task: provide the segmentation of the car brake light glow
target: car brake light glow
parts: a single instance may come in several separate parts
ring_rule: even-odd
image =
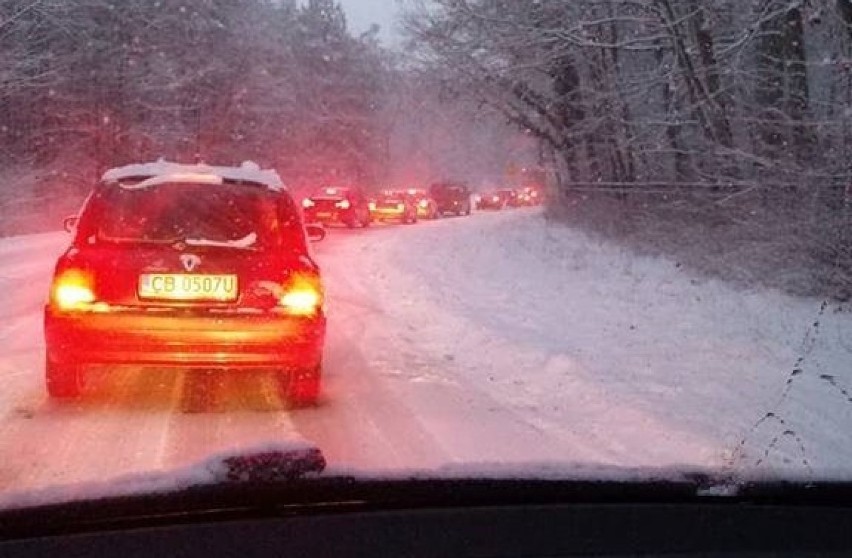
[[[499,196],[494,196],[492,199],[492,201],[497,202],[501,201],[500,200]]]
[[[398,211],[404,211],[405,209],[405,205],[402,203],[398,203],[396,207]]]
[[[425,208],[427,208],[429,204],[428,200],[426,200],[424,199],[419,202],[420,207]]]
[[[312,200],[308,198],[307,198],[303,200],[302,204],[304,208],[310,208],[314,206],[315,206],[315,202]]]
[[[51,300],[59,309],[66,310],[80,309],[94,303],[96,299],[93,289],[93,282],[90,275],[79,270],[66,270],[59,275],[55,280],[51,292]]]
[[[368,205],[370,211],[375,211],[376,209],[376,203],[374,202],[369,202]]]
[[[298,275],[293,278],[290,284],[281,295],[279,299],[279,304],[291,314],[298,316],[313,316],[318,313],[323,303],[323,297],[320,285],[316,279],[312,279],[307,276],[302,275]]]
[[[348,209],[352,206],[348,200],[343,200],[341,201],[340,201],[335,204],[337,208],[342,209]]]

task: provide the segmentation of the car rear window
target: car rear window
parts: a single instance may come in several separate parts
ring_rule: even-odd
[[[430,189],[431,193],[435,196],[456,196],[464,194],[466,188],[462,186],[457,185],[443,184],[435,184]]]
[[[318,190],[313,194],[312,198],[317,199],[342,199],[347,198],[349,194],[349,188],[329,187],[325,187]]]
[[[104,188],[94,200],[88,223],[83,225],[100,240],[110,242],[173,242],[189,240],[204,241],[244,248],[262,249],[280,243],[283,228],[293,228],[293,223],[279,205],[274,194],[264,189],[233,185],[210,185],[186,183],[167,183],[152,187],[135,189],[118,186]]]

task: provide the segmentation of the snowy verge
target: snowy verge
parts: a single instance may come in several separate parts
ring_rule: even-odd
[[[373,311],[364,314],[365,345],[385,348],[370,364],[387,377],[397,379],[398,390],[433,433],[461,460],[485,454],[516,462],[544,457],[544,446],[561,449],[561,459],[631,467],[696,466],[745,474],[835,475],[852,461],[852,406],[846,390],[852,387],[852,318],[846,308],[817,300],[793,298],[775,291],[749,291],[690,275],[672,260],[641,256],[565,227],[549,225],[537,211],[479,214],[468,220],[449,220],[403,231],[360,246],[346,266],[348,275],[363,277],[361,288],[373,302]],[[532,426],[537,435],[512,438],[504,429],[489,429],[498,414]],[[464,423],[444,419],[468,413]]]

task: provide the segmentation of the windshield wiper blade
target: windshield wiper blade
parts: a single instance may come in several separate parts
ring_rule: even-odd
[[[326,469],[326,461],[320,449],[315,447],[306,447],[297,449],[276,450],[242,453],[221,459],[221,469],[216,472],[217,481],[221,483],[267,483],[296,480],[310,474],[320,474]]]

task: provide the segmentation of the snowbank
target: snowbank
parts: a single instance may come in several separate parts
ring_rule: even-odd
[[[542,456],[542,444],[560,448],[562,459],[630,467],[696,467],[768,475],[852,476],[852,406],[845,390],[852,388],[852,318],[847,307],[791,297],[772,291],[747,291],[695,277],[668,259],[643,257],[564,227],[550,225],[535,211],[479,215],[467,221],[450,220],[389,235],[380,243],[364,244],[349,265],[349,275],[366,275],[372,283],[363,287],[378,308],[367,316],[365,345],[388,348],[370,364],[401,381],[398,388],[436,438],[460,450],[459,456],[492,455],[502,461],[519,460],[519,454]],[[538,435],[521,439],[487,426],[502,412],[534,427]],[[413,383],[450,386],[468,395],[467,420],[450,422],[441,415],[463,413],[444,391],[411,387]]]

